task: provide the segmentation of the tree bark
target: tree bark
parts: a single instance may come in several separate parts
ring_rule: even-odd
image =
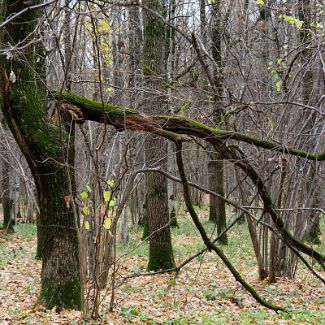
[[[12,214],[13,206],[13,201],[10,195],[10,167],[6,153],[6,149],[4,152],[4,156],[5,156],[2,160],[2,189],[3,195],[2,195],[3,217],[3,228],[4,228],[6,232],[10,233],[14,232],[13,223],[13,218]]]
[[[49,308],[58,305],[69,308],[81,308],[81,298],[77,230],[75,219],[71,206],[67,206],[64,198],[68,195],[74,195],[73,191],[74,185],[73,169],[69,167],[72,150],[69,149],[69,138],[68,134],[50,121],[47,112],[47,100],[42,88],[40,77],[36,74],[37,66],[34,48],[30,43],[24,50],[23,59],[20,52],[12,51],[12,57],[1,57],[0,68],[2,82],[1,97],[1,108],[11,131],[27,161],[35,181],[40,209],[40,220],[39,224],[41,236],[42,274],[39,302]],[[39,16],[39,10],[27,10],[6,26],[6,31],[3,35],[2,44],[18,44],[23,39],[27,44],[33,40],[35,29]],[[3,6],[4,17],[8,17],[27,8],[26,2],[21,0]],[[34,0],[33,4],[41,4],[40,0]],[[16,81],[12,79],[14,73]]]
[[[312,18],[312,10],[311,6],[313,5],[310,1],[304,0],[298,0],[298,14],[299,20],[303,21],[303,27],[299,32],[300,45],[303,49],[301,56],[301,63],[303,67],[305,67],[303,74],[301,92],[303,103],[310,106],[314,100],[315,103],[315,94],[313,94],[313,88],[315,76],[313,72],[311,64],[312,60],[312,53],[308,46],[312,39],[312,35],[308,29],[311,28]],[[308,217],[304,235],[304,239],[314,244],[320,244],[320,220],[318,211],[313,211]],[[307,184],[307,191],[310,197],[310,206],[317,209],[319,202],[319,194],[311,189],[311,184],[318,183],[317,173],[315,173],[315,166],[312,166],[309,173],[310,175],[310,179]],[[314,113],[309,122],[306,126],[306,128],[310,129],[314,126],[316,117]],[[307,120],[310,113],[306,110],[303,114],[303,118]]]
[[[167,181],[164,176],[155,174],[146,174],[147,196],[147,207],[146,211],[149,230],[149,255],[148,270],[169,269],[175,266],[173,254],[169,221]],[[166,103],[166,99],[163,93],[165,89],[164,83],[166,79],[165,55],[166,51],[165,34],[166,30],[163,22],[158,19],[150,12],[145,10],[143,18],[144,22],[144,48],[143,52],[144,60],[144,65],[143,69],[145,80],[145,87],[147,90],[144,100],[144,111],[149,113],[164,113]],[[155,135],[148,135],[145,142],[145,151],[146,163],[153,167],[159,166],[167,171],[167,144],[165,140]],[[142,3],[147,7],[161,14],[163,13],[163,7],[160,0],[146,0]]]
[[[217,1],[212,4],[212,29],[211,33],[212,47],[212,56],[215,61],[217,68],[214,69],[213,74],[214,103],[213,114],[214,123],[216,127],[224,126],[222,107],[223,84],[222,77],[222,63],[221,28],[221,13],[220,2]],[[210,189],[215,192],[223,196],[224,196],[224,163],[220,155],[213,149],[210,154],[209,170],[210,180]],[[210,196],[210,209],[209,220],[217,224],[217,231],[218,235],[221,234],[226,227],[226,215],[225,202],[214,196]],[[227,245],[228,241],[227,234],[225,234],[220,238],[219,243]],[[212,182],[211,175],[215,175]]]

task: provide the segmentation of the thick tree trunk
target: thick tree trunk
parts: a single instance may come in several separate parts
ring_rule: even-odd
[[[169,221],[168,202],[167,180],[164,176],[156,174],[146,174],[147,193],[146,212],[149,229],[149,255],[148,270],[168,269],[175,266],[172,247]],[[148,11],[144,11],[144,66],[145,86],[147,90],[144,101],[144,110],[148,113],[164,113],[166,98],[162,93],[164,90],[164,81],[166,77],[165,56],[166,51],[165,46],[165,28],[164,23]],[[148,135],[145,144],[146,161],[148,165],[156,167],[159,166],[167,171],[167,145],[165,140],[155,135]],[[163,8],[160,0],[146,0],[142,3],[149,8],[159,13],[163,14]]]
[[[302,48],[304,48],[301,54],[301,64],[305,67],[301,87],[301,93],[304,104],[309,105],[315,105],[315,94],[313,94],[313,89],[315,76],[311,65],[312,59],[312,51],[308,47],[308,46],[312,39],[312,35],[308,29],[311,28],[312,18],[312,6],[314,5],[311,1],[305,0],[298,0],[298,15],[300,20],[304,22],[303,27],[299,32],[300,43]],[[307,220],[307,225],[305,228],[304,239],[314,244],[320,244],[320,219],[317,211],[313,211],[309,216]],[[311,197],[310,198],[310,206],[314,208],[318,207],[319,200],[318,193],[313,191],[311,184],[314,184],[318,182],[317,173],[316,174],[314,165],[310,171],[310,179],[307,184],[307,191]],[[310,122],[306,124],[307,133],[314,125],[316,116],[314,113],[311,119],[310,117]],[[307,109],[303,114],[304,121],[309,119],[310,113]],[[323,55],[322,50],[319,55]],[[312,148],[315,144],[310,147]]]
[[[69,194],[69,187],[67,174],[64,169],[58,170],[58,166],[54,165],[49,168],[40,167],[40,173],[37,182],[38,195],[40,210],[40,217],[41,221],[40,228],[42,235],[42,280],[41,293],[39,299],[39,303],[49,308],[57,305],[67,307],[76,308],[80,308],[81,304],[79,268],[78,245],[77,233],[74,214],[71,205],[65,203],[64,196]]]
[[[10,56],[0,58],[0,71],[2,80],[1,99],[1,108],[11,131],[15,138],[31,169],[37,189],[40,211],[39,226],[40,241],[39,246],[42,259],[42,274],[41,291],[39,302],[49,308],[58,305],[65,307],[81,308],[81,298],[79,264],[76,219],[71,206],[66,205],[65,198],[73,196],[74,183],[73,170],[70,166],[74,151],[67,148],[70,140],[67,133],[48,119],[46,96],[41,86],[40,76],[36,74],[36,68],[42,61],[36,63],[35,48],[30,44],[24,48],[24,56],[22,60],[16,51]],[[29,43],[37,25],[39,10],[27,10],[6,26],[6,31],[3,35],[2,44],[17,44],[23,40]],[[20,0],[3,5],[4,17],[8,17],[27,8],[24,0]],[[41,4],[40,0],[35,0],[32,4]]]
[[[149,257],[148,270],[156,270],[173,268],[175,265],[171,240],[168,209],[167,190],[167,185],[166,178],[160,174],[152,173],[148,173],[146,176],[148,192],[147,197],[147,212],[149,227]],[[151,136],[146,142],[146,157],[159,157],[159,152],[167,150],[162,150],[166,145],[165,141],[155,136]],[[163,170],[166,170],[166,164],[159,163]]]

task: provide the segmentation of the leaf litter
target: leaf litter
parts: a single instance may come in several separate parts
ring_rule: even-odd
[[[163,274],[123,279],[139,272],[144,272],[143,268],[147,262],[146,257],[137,254],[125,257],[120,260],[118,283],[115,294],[116,298],[113,312],[109,312],[110,293],[103,292],[104,298],[101,307],[101,319],[97,321],[90,320],[82,322],[81,317],[81,312],[73,310],[62,310],[59,314],[55,308],[48,310],[36,304],[40,286],[41,261],[35,259],[36,245],[36,239],[18,234],[14,234],[9,237],[0,236],[0,324],[136,324],[298,324],[325,324],[325,295],[324,286],[306,270],[300,268],[295,279],[279,278],[276,284],[271,284],[257,279],[257,268],[253,265],[249,266],[237,265],[245,277],[257,290],[264,297],[279,305],[288,307],[293,312],[277,314],[259,305],[234,279],[228,270],[216,257],[209,253],[185,266],[178,275],[172,274]],[[186,245],[185,239],[189,240],[186,236],[182,236],[175,245]],[[324,277],[325,272],[320,272]],[[239,257],[237,264],[241,261]]]

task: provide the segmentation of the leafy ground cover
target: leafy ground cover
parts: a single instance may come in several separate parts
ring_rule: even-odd
[[[148,250],[145,241],[141,246],[142,227],[131,227],[130,240],[127,244],[120,244],[118,250],[123,257],[119,260],[119,277],[114,311],[109,313],[110,292],[103,291],[102,318],[98,323],[90,320],[81,321],[81,312],[64,310],[59,313],[54,310],[46,310],[35,305],[40,285],[41,261],[35,260],[36,240],[36,227],[31,224],[19,224],[16,228],[16,233],[12,235],[0,234],[0,324],[149,324],[310,324],[325,324],[325,287],[307,271],[301,267],[295,280],[280,278],[276,284],[269,285],[266,281],[258,281],[255,261],[248,234],[245,225],[240,225],[229,233],[229,246],[224,249],[227,255],[249,282],[253,284],[261,295],[279,305],[287,307],[291,312],[277,314],[262,307],[255,302],[233,278],[221,261],[211,253],[207,253],[184,267],[177,277],[173,274],[167,274],[138,277],[136,274],[145,272]],[[195,229],[187,216],[183,216],[179,221],[180,228],[173,229],[173,241],[176,260],[179,263],[202,248],[202,244]],[[212,234],[214,226],[207,222],[203,213],[204,224]],[[121,279],[131,275],[136,276],[123,281]],[[318,250],[325,248],[323,244]]]

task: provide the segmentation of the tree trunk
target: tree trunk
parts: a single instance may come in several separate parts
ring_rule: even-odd
[[[58,166],[54,165],[39,168],[39,177],[36,183],[38,191],[38,196],[40,208],[40,212],[42,239],[42,282],[41,293],[39,299],[39,303],[49,308],[57,305],[67,307],[80,308],[81,304],[79,269],[78,244],[76,227],[74,215],[71,206],[66,205],[63,198],[65,193],[70,193],[63,191],[69,189],[68,178],[65,170],[58,170]]]
[[[5,149],[3,153],[5,157],[2,160],[2,190],[3,194],[2,197],[3,215],[4,219],[3,228],[4,228],[6,232],[10,233],[14,232],[13,223],[12,211],[13,205],[13,201],[10,195],[10,167],[7,155],[6,156],[6,151]]]
[[[224,125],[222,109],[222,102],[223,86],[221,76],[222,65],[221,61],[222,59],[221,50],[222,52],[221,43],[221,17],[220,2],[218,1],[212,4],[212,25],[213,25],[211,38],[212,40],[212,55],[218,68],[214,68],[213,78],[214,84],[214,103],[213,116],[215,127],[219,127]],[[219,154],[213,149],[210,156],[209,169],[209,175],[215,174],[214,182],[210,181],[210,189],[218,194],[224,196],[224,163]],[[217,224],[217,230],[218,236],[226,227],[226,218],[225,201],[210,195],[210,209],[209,220]],[[225,234],[220,238],[219,243],[227,245],[228,241],[227,234]]]
[[[39,302],[48,308],[58,305],[68,308],[81,308],[81,298],[77,230],[76,220],[71,206],[66,206],[65,197],[73,195],[74,184],[73,169],[65,166],[71,166],[71,159],[74,151],[68,148],[70,138],[67,133],[49,120],[47,112],[47,104],[46,95],[40,85],[41,81],[36,73],[36,67],[40,62],[36,63],[35,49],[30,43],[24,50],[24,59],[20,59],[19,53],[13,52],[12,56],[2,57],[0,63],[2,82],[2,96],[1,107],[10,129],[27,161],[35,181],[40,209],[39,236],[42,259],[42,271],[41,290]],[[26,10],[6,26],[6,31],[3,35],[2,43],[15,45],[22,41],[30,42],[38,22],[39,10]],[[16,13],[26,9],[27,4],[23,0],[4,5],[4,17],[9,17]],[[34,0],[33,5],[41,4],[40,0]]]
[[[153,173],[148,173],[146,176],[148,192],[147,199],[147,213],[149,225],[149,251],[149,257],[148,270],[170,269],[175,266],[171,241],[167,195],[167,185],[165,177],[159,174]],[[162,148],[166,144],[163,140],[156,137],[151,137],[150,141],[147,141],[146,148],[146,154],[150,153],[155,157],[159,157],[159,153]],[[166,165],[160,165],[165,170]]]
[[[311,66],[312,58],[312,53],[308,46],[312,39],[312,35],[308,29],[311,28],[312,14],[311,6],[314,4],[307,0],[298,0],[298,12],[299,20],[304,21],[303,27],[299,32],[300,44],[304,49],[301,54],[301,62],[302,66],[306,67],[304,70],[301,88],[303,103],[307,105],[316,105],[315,98],[313,92],[313,86],[315,77]],[[305,230],[304,239],[314,244],[320,244],[321,242],[319,237],[320,233],[320,223],[319,213],[316,211],[312,211],[307,220],[307,226]],[[316,167],[314,165],[310,171],[310,179],[307,184],[307,191],[311,197],[310,200],[310,206],[317,209],[319,201],[318,193],[314,191],[314,194],[310,184],[318,183],[317,173],[315,173]],[[315,124],[316,115],[314,113],[306,127],[311,130]],[[310,113],[307,109],[304,113],[304,120],[308,120]],[[319,55],[323,55],[322,50]],[[310,149],[315,145],[313,144]]]
[[[149,255],[148,270],[168,269],[175,266],[172,247],[169,220],[167,186],[167,179],[162,175],[151,173],[146,174],[147,196],[147,207],[146,212],[149,225]],[[166,98],[162,93],[164,90],[164,80],[166,79],[165,52],[165,27],[163,22],[155,17],[153,14],[145,10],[143,18],[144,24],[144,66],[145,86],[147,91],[144,100],[144,110],[148,113],[165,113]],[[162,169],[167,170],[167,145],[165,140],[155,135],[148,135],[145,144],[146,163],[152,167],[160,166]],[[142,3],[147,7],[161,14],[163,13],[163,8],[160,0],[146,0]]]

